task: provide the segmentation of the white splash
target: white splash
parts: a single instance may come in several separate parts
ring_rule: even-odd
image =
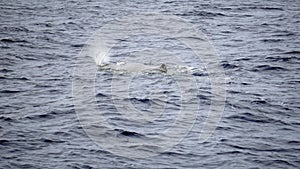
[[[104,65],[109,64],[110,60],[110,57],[106,56],[108,55],[104,55],[101,53],[94,58],[94,59],[97,65],[101,66]]]

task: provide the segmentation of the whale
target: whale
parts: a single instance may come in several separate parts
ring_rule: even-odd
[[[134,73],[151,72],[156,71],[164,73],[167,73],[168,70],[166,64],[162,64],[159,66],[147,65],[140,63],[131,63],[120,62],[116,63],[112,63],[101,65],[99,65],[100,69],[103,70],[108,69],[118,71],[124,71],[130,73]]]

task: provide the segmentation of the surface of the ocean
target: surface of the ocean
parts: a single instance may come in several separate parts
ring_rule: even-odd
[[[0,0],[0,168],[162,168],[299,168],[300,162],[300,0],[241,1],[231,0],[224,1],[220,0],[212,1],[207,0],[181,1],[173,0],[143,1],[108,1],[84,0],[48,1],[20,0],[8,1]],[[190,23],[197,29],[205,34],[218,55],[220,65],[226,75],[226,101],[222,118],[212,135],[204,142],[199,142],[199,136],[212,101],[211,82],[205,66],[188,47],[176,40],[155,34],[141,34],[121,40],[119,44],[113,47],[109,54],[110,62],[117,63],[125,59],[128,62],[139,62],[156,66],[165,63],[172,70],[171,62],[179,58],[188,66],[182,67],[173,66],[175,74],[152,73],[131,74],[127,72],[114,72],[110,70],[97,70],[94,77],[94,101],[99,111],[95,114],[107,120],[98,129],[102,135],[98,136],[100,143],[91,138],[82,125],[88,118],[82,120],[75,109],[74,102],[74,69],[80,65],[76,60],[90,37],[103,26],[122,17],[144,13],[157,13],[177,16]],[[177,129],[180,140],[168,148],[161,142],[172,139],[163,132]],[[183,106],[187,112],[197,112],[192,121],[178,118]],[[192,124],[188,132],[180,133],[181,127],[171,125],[178,123],[183,126]],[[184,100],[181,95],[191,96]],[[143,154],[151,154],[144,158]],[[139,111],[131,113],[133,109]]]

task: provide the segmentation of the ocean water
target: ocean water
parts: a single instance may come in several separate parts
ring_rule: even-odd
[[[0,1],[0,85],[0,168],[299,168],[300,140],[300,25],[300,1],[295,0],[285,1],[274,0],[268,1],[231,1],[176,1],[165,0],[152,2],[148,1],[74,1],[70,0],[64,1]],[[81,119],[75,106],[74,95],[74,79],[76,80],[76,69],[80,64],[78,56],[94,32],[110,22],[126,16],[151,12],[178,16],[190,23],[208,37],[218,56],[226,78],[226,99],[224,111],[221,119],[212,135],[204,142],[198,142],[212,99],[211,82],[205,65],[193,53],[190,49],[174,39],[147,33],[121,40],[109,53],[109,62],[116,63],[125,59],[128,62],[142,62],[146,64],[158,66],[165,62],[173,74],[153,73],[132,74],[127,72],[116,72],[109,70],[96,70],[94,78],[94,96],[92,102],[97,105],[96,117],[103,117],[107,123],[99,124],[97,131],[101,131],[97,141],[86,132],[85,119]],[[175,125],[182,105],[186,106],[188,112],[196,112],[191,121],[182,119],[181,125],[190,125],[188,132],[181,133],[179,128]],[[160,134],[168,129],[179,132],[173,137],[181,139],[176,143],[171,142],[172,147],[162,143],[170,138]],[[187,67],[179,68],[171,63],[177,57],[184,60]],[[183,93],[187,95],[189,100],[182,100]],[[86,57],[87,62],[94,60]],[[145,153],[152,155],[144,158]],[[133,108],[138,112],[132,113]]]

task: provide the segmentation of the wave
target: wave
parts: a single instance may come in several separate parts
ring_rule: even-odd
[[[257,72],[262,71],[284,71],[288,70],[288,69],[278,66],[263,65],[258,65],[260,66],[255,66],[251,71]]]
[[[2,38],[0,41],[6,43],[28,43],[28,41],[20,39],[14,38]]]
[[[114,129],[115,132],[116,130],[119,134],[119,137],[121,135],[131,137],[142,137],[143,135],[136,132],[130,131],[119,129]]]

